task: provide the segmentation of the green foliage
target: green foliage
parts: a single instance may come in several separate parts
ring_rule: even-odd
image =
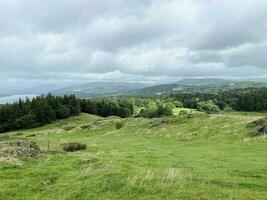
[[[76,142],[73,142],[69,143],[63,144],[63,150],[67,152],[73,152],[83,150],[85,150],[87,146],[85,145],[87,144],[84,144]]]
[[[184,107],[196,109],[200,102],[213,101],[220,109],[231,108],[237,111],[263,111],[267,110],[267,105],[266,101],[267,97],[267,87],[245,88],[241,88],[230,90],[223,90],[217,93],[186,93],[172,94],[171,97],[179,101],[181,101]]]
[[[33,100],[26,99],[26,101],[19,100],[19,101],[12,104],[8,104],[0,106],[0,133],[23,128],[31,128],[35,127],[55,121],[57,119],[62,119],[77,115],[80,113],[80,107],[79,102],[74,95],[61,97],[55,97],[50,94],[46,96],[42,96],[31,99]]]
[[[206,101],[208,102],[199,102],[197,108],[200,111],[205,112],[211,114],[212,114],[220,112],[220,108],[212,102],[210,101]]]
[[[239,92],[236,96],[236,100],[233,105],[233,107],[235,110],[242,111],[262,111],[267,110],[267,102],[266,104],[267,96],[267,88],[263,88],[261,89],[252,89],[248,91],[244,92]]]
[[[150,102],[147,108],[142,108],[139,114],[139,117],[149,118],[153,118],[167,116],[172,116],[173,114],[173,108],[175,107],[174,104],[170,103],[171,102],[165,103],[160,102],[154,103],[156,102]]]
[[[179,112],[179,116],[186,118],[192,118],[193,116],[192,112],[185,110],[183,110]]]
[[[67,118],[71,116],[70,109],[68,107],[61,105],[60,104],[56,110],[55,109],[56,114],[56,118],[58,119],[62,119]]]
[[[134,107],[133,103],[124,99],[118,100],[120,99],[102,99],[90,100],[82,99],[80,105],[81,103],[81,111],[85,113],[98,115],[101,116],[105,117],[112,116],[116,116],[123,117],[123,118],[132,116],[134,112]]]
[[[181,108],[183,107],[183,103],[182,102],[177,100],[173,100],[173,104],[176,106],[174,107]]]
[[[36,119],[35,115],[30,113],[18,118],[15,121],[17,129],[18,128],[29,128],[36,127],[37,125]]]
[[[117,122],[115,124],[115,128],[117,129],[121,129],[124,125],[122,121]]]
[[[40,123],[41,124],[50,123],[56,119],[56,115],[55,112],[51,106],[43,99],[44,100],[38,101],[33,100],[33,106],[32,110],[33,114],[35,117],[36,121]]]
[[[267,88],[267,83],[261,82],[246,81],[238,82],[231,81],[227,80],[203,79],[194,79],[190,80],[183,81],[173,84],[158,85],[135,90],[129,93],[136,96],[138,96],[145,97],[143,96],[158,97],[165,97],[170,95],[183,94],[197,93],[208,94],[217,94],[230,91],[243,89],[254,88],[259,89],[263,88]]]

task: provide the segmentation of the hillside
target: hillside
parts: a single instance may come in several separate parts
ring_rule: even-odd
[[[24,85],[19,85],[15,86],[18,88],[14,89],[10,88],[7,88],[0,90],[0,97],[3,97],[17,95],[37,95],[46,94],[50,92],[51,90],[55,90],[66,87],[66,84],[58,84],[54,83],[56,84],[39,84],[31,87],[27,87]]]
[[[194,93],[198,92],[203,93],[216,93],[224,91],[235,90],[235,89],[256,88],[267,88],[267,83],[263,82],[244,81],[236,82],[232,82],[225,84],[221,84],[224,82],[222,81],[217,84],[211,81],[215,80],[214,79],[206,81],[204,80],[198,81],[200,80],[192,79],[186,79],[179,82],[184,84],[177,84],[179,83],[171,84],[159,85],[143,88],[128,92],[128,94],[133,95],[141,96],[162,95],[166,95],[172,93]]]
[[[57,95],[74,94],[78,97],[84,98],[85,97],[105,96],[127,92],[133,90],[142,88],[150,86],[148,84],[138,83],[115,82],[89,82],[91,83],[87,83],[79,85],[69,87],[52,91],[51,92],[52,94]]]
[[[240,89],[245,88],[256,88],[267,87],[267,83],[266,82],[262,82],[248,81],[243,81],[239,82],[235,82],[227,85],[227,87],[231,88],[235,88],[237,89],[242,88]]]
[[[208,86],[212,85],[216,86],[220,86],[232,83],[236,82],[235,81],[226,79],[210,78],[194,78],[190,79],[184,79],[177,81],[177,84],[186,85],[191,85],[204,86]]]
[[[199,86],[195,85],[190,85],[172,84],[167,84],[163,85],[158,85],[144,88],[128,92],[129,95],[144,96],[164,95],[168,95],[172,93],[192,93],[196,92],[209,93],[215,93],[219,91],[222,87],[223,86],[215,86],[211,85],[209,86],[203,85]]]
[[[248,127],[247,124],[262,117],[260,113],[239,113],[235,112],[216,115],[197,115],[192,118],[178,117],[174,118],[146,119],[133,118],[121,119],[117,117],[103,118],[91,115],[83,114],[77,117],[59,121],[39,128],[17,131],[0,136],[0,146],[7,145],[12,141],[30,140],[36,142],[43,152],[41,156],[37,158],[12,159],[0,157],[0,199],[7,197],[14,200],[19,199],[32,199],[47,200],[54,199],[55,195],[60,199],[156,199],[265,199],[267,194],[267,164],[266,137],[252,137],[251,134],[254,130]],[[87,144],[87,149],[79,152],[71,153],[63,153],[62,144],[67,142],[79,142]],[[116,129],[114,124],[119,121],[124,121],[122,129]]]

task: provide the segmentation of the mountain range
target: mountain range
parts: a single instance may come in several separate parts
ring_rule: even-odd
[[[51,91],[52,94],[62,96],[60,95],[69,94],[74,94],[78,97],[83,98],[90,97],[103,96],[107,96],[117,94],[115,95],[123,94],[129,92],[133,90],[137,90],[143,88],[151,86],[151,84],[139,83],[116,82],[115,82],[90,82],[85,84],[77,85],[61,89]]]
[[[225,91],[229,90],[247,88],[257,88],[266,87],[267,89],[267,83],[265,82],[243,81],[236,81],[220,79],[183,79],[173,84],[157,85],[140,89],[129,92],[128,95],[141,96],[148,96],[161,95],[173,93],[190,93],[194,92],[207,93],[217,93],[221,91]]]
[[[211,78],[192,78],[188,79],[183,79],[176,82],[177,84],[186,85],[196,85],[200,86],[215,85],[219,86],[220,85],[224,85],[232,83],[236,82],[235,81],[227,79]]]
[[[215,93],[222,90],[227,90],[237,88],[260,87],[267,87],[267,82],[262,81],[239,81],[226,79],[212,78],[191,78],[189,79],[184,79],[177,81],[173,83],[156,85],[144,83],[140,83],[116,82],[90,82],[82,84],[75,85],[65,86],[58,84],[46,84],[40,85],[33,87],[9,91],[9,93],[0,92],[0,96],[21,95],[32,95],[30,94],[38,95],[52,93],[53,95],[57,95],[61,96],[67,94],[74,94],[78,97],[82,98],[102,96],[119,95],[159,95],[171,93],[176,92],[209,92]]]

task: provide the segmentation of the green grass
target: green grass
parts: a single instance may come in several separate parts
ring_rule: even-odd
[[[188,113],[194,114],[200,112],[195,109],[185,108],[174,108],[173,110],[173,114],[174,116],[178,116],[182,110],[183,111],[184,111]]]
[[[260,118],[265,114],[251,113],[240,113],[236,112],[213,115],[200,115],[187,119],[178,117],[166,124],[153,128],[149,128],[149,122],[162,119],[147,119],[131,118],[123,120],[124,126],[118,131],[115,127],[116,118],[103,119],[103,124],[89,129],[82,129],[81,126],[102,118],[85,114],[69,119],[56,122],[46,126],[34,129],[17,131],[0,136],[0,141],[24,138],[35,141],[45,152],[49,147],[50,151],[38,159],[23,159],[24,164],[18,165],[0,162],[0,199],[24,200],[39,199],[104,199],[145,199],[149,200],[158,199],[253,199],[267,199],[267,153],[266,149],[267,139],[263,137],[250,137],[252,129],[247,127],[248,123]],[[88,145],[86,150],[73,153],[62,152],[62,144],[66,142],[80,142]]]

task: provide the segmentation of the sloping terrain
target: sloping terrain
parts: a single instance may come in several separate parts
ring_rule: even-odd
[[[141,88],[147,87],[150,85],[146,84],[140,83],[135,83],[115,82],[89,82],[91,83],[87,83],[83,84],[56,90],[50,92],[53,94],[57,95],[74,94],[78,97],[82,97],[80,98],[87,97],[105,96],[109,95],[118,94]]]
[[[85,114],[65,120],[59,121],[36,129],[22,130],[6,134],[0,136],[0,142],[21,141],[33,141],[41,148],[42,154],[39,158],[31,157],[20,158],[21,163],[0,161],[0,199],[48,199],[148,199],[238,199],[266,199],[267,193],[267,156],[266,145],[267,139],[263,136],[253,137],[254,128],[247,125],[263,117],[261,113],[240,113],[236,112],[215,115],[199,114],[195,115],[191,118],[182,117],[151,119],[134,118],[122,119],[115,117],[103,118]],[[80,142],[88,145],[86,150],[70,153],[62,152],[62,145],[67,142]],[[124,125],[120,128],[116,128],[117,121]]]
[[[205,86],[211,85],[215,85],[220,86],[232,83],[236,82],[235,81],[226,79],[212,78],[193,78],[191,79],[184,79],[177,81],[177,84],[186,85],[196,85],[200,86],[200,85],[202,86],[207,85]]]
[[[219,79],[217,80],[220,81],[216,83],[216,79],[186,79],[176,82],[178,83],[172,84],[156,85],[135,90],[128,92],[128,94],[133,95],[141,96],[168,95],[172,93],[214,93],[239,89],[246,89],[248,90],[252,88],[267,88],[267,83],[263,82],[244,81],[240,82],[235,82],[227,81],[229,82]]]

